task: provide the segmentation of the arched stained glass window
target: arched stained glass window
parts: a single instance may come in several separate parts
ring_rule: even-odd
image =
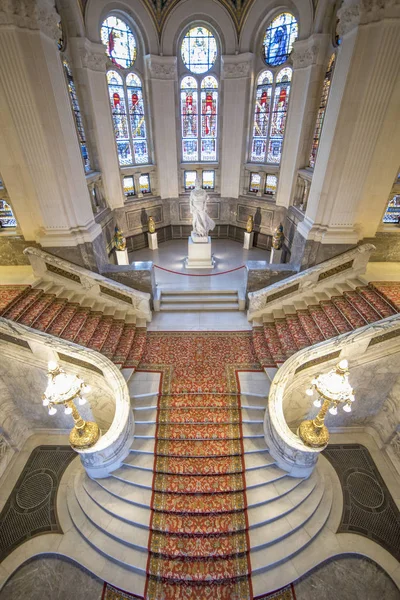
[[[85,173],[92,171],[89,155],[87,147],[86,138],[82,118],[75,86],[71,70],[67,60],[63,59],[63,65],[67,83],[71,106],[75,122],[79,142],[81,154],[84,166]]]
[[[202,74],[208,72],[215,62],[217,55],[217,45],[216,40],[212,33],[204,26],[197,26],[191,28],[186,34],[182,42],[181,51],[182,61],[189,71],[196,74]]]
[[[320,138],[328,100],[329,96],[336,56],[332,53],[328,66],[323,85],[320,103],[318,111],[316,123],[314,131],[311,151],[309,159],[309,166],[314,168],[318,151]]]
[[[217,122],[218,100],[218,83],[215,77],[211,76],[206,76],[201,83],[201,161],[216,161],[217,157]]]
[[[266,31],[263,42],[263,54],[266,64],[273,66],[278,66],[286,62],[292,50],[294,41],[298,38],[298,28],[297,21],[291,13],[282,13],[273,19]]]
[[[101,30],[101,38],[102,42],[106,47],[107,54],[111,60],[117,67],[130,68],[135,62],[137,54],[137,47],[136,40],[132,31],[128,25],[122,20],[116,16],[110,15],[103,23]]]
[[[272,164],[280,164],[281,158],[289,97],[292,72],[291,67],[285,67],[278,72],[274,78],[270,71],[264,71],[258,78],[255,104],[251,153],[251,161]]]
[[[181,113],[182,135],[182,149],[183,161],[198,161],[198,97],[197,82],[192,76],[186,76],[181,83]]]
[[[126,71],[134,64],[137,57],[137,47],[135,38],[129,26],[122,20],[114,16],[110,16],[104,21],[101,31],[102,42],[107,46],[107,54],[119,70],[113,69],[107,72],[107,79],[111,110],[120,166],[127,166],[137,164],[145,164],[149,162],[149,152],[146,119],[146,112],[142,82],[138,74]]]

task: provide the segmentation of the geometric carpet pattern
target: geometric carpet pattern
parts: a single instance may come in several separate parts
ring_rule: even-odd
[[[193,600],[235,600],[252,598],[243,442],[238,371],[260,371],[260,366],[255,355],[250,332],[175,332],[167,333],[149,332],[139,370],[162,371],[157,413],[154,470],[147,577],[145,597],[151,600]]]
[[[31,453],[0,515],[0,561],[4,560],[17,546],[34,537],[46,533],[62,533],[57,517],[56,504],[56,496],[60,480],[66,468],[72,459],[76,457],[76,452],[69,446],[46,446],[37,446]]]
[[[288,358],[299,350],[344,333],[351,331],[400,312],[400,284],[396,282],[376,282],[330,298],[286,316],[253,328],[253,340],[257,355],[262,367],[276,367],[282,364]]]
[[[329,444],[324,453],[336,471],[341,483],[344,499],[343,513],[338,532],[355,533],[366,537],[381,545],[393,555],[396,559],[400,561],[400,513],[369,452],[367,448],[359,444]]]

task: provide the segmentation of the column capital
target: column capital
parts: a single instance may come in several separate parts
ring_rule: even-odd
[[[173,80],[177,80],[177,58],[173,56],[168,56],[148,55],[145,57],[147,69],[149,74],[152,79]]]
[[[99,71],[105,73],[106,71],[108,59],[104,44],[92,42],[86,38],[71,38],[70,41],[76,61],[75,62],[79,61],[82,68],[86,68],[93,71]]]
[[[222,56],[222,79],[239,78],[248,77],[251,75],[251,71],[253,64],[253,53],[247,52],[242,54],[232,55],[226,55]]]
[[[359,25],[379,21],[386,17],[396,18],[400,17],[400,0],[344,0],[343,4],[337,13],[339,21],[337,29],[339,36],[344,36],[350,32]]]
[[[312,65],[324,63],[326,58],[326,49],[329,36],[326,34],[313,34],[308,39],[295,42],[293,46],[292,60],[294,69],[299,69],[306,68]]]
[[[18,28],[33,30],[39,30],[46,36],[58,41],[60,37],[60,31],[59,27],[60,17],[56,10],[54,0],[0,0],[0,26],[8,26],[12,25]]]

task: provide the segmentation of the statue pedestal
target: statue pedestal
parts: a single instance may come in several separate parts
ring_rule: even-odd
[[[243,248],[247,250],[251,249],[253,246],[254,232],[248,233],[250,232],[245,232],[244,235],[244,243]]]
[[[118,265],[129,265],[128,251],[126,249],[124,250],[117,250],[115,251]]]
[[[213,264],[211,250],[211,239],[209,236],[206,238],[197,238],[194,242],[191,236],[188,239],[188,257],[186,260],[186,268],[200,269],[204,268],[211,269],[213,268]],[[201,240],[206,240],[204,241],[198,241]]]
[[[152,250],[156,250],[158,249],[158,245],[157,232],[153,232],[155,233],[149,233],[147,234],[149,247]]]
[[[280,263],[281,263],[281,260],[283,249],[278,250],[273,248],[271,248],[270,263],[270,264],[275,263],[275,264]]]

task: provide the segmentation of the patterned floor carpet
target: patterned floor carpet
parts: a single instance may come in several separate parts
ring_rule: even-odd
[[[251,332],[224,332],[218,333],[176,332],[172,333],[149,333],[145,350],[139,370],[162,371],[161,387],[158,405],[148,570],[145,597],[151,600],[187,600],[244,600],[252,597],[250,571],[248,530],[239,386],[237,374],[239,370],[261,370],[252,346]]]

